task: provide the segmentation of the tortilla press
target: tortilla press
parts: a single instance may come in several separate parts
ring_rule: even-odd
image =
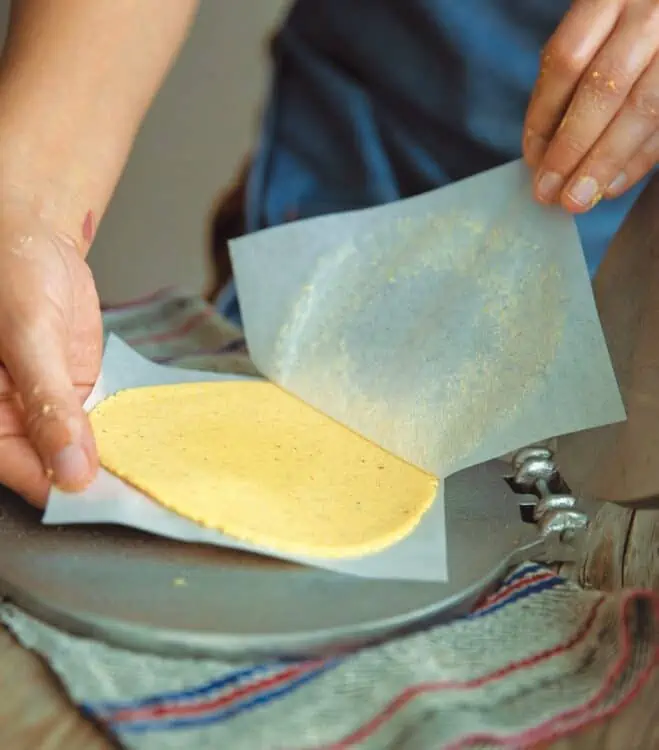
[[[371,581],[206,546],[184,544],[117,527],[41,526],[39,513],[0,487],[0,594],[52,625],[126,648],[178,656],[198,656],[244,659],[338,651],[465,615],[494,588],[514,565],[523,561],[558,562],[574,560],[582,546],[590,519],[603,500],[651,507],[659,496],[659,445],[659,347],[655,344],[659,318],[659,230],[654,210],[659,198],[659,183],[655,177],[643,193],[615,239],[595,279],[595,299],[629,418],[626,423],[561,437],[556,441],[556,453],[539,446],[521,449],[508,464],[494,460],[452,475],[446,482],[446,524],[450,581],[441,583]]]
[[[361,579],[202,545],[184,544],[117,527],[56,527],[40,525],[39,513],[6,490],[0,491],[0,593],[35,616],[72,633],[94,637],[125,648],[165,654],[239,659],[303,655],[341,650],[468,614],[477,602],[494,589],[511,567],[525,560],[552,561],[573,560],[588,519],[586,507],[572,497],[558,474],[550,450],[532,447],[516,454],[511,468],[498,460],[458,473],[446,482],[446,515],[450,582],[438,584]]]

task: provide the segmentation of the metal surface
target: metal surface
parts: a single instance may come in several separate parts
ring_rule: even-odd
[[[338,650],[435,621],[445,621],[465,612],[502,577],[510,566],[525,559],[568,559],[571,550],[553,532],[542,540],[535,525],[521,521],[520,501],[528,502],[513,491],[503,478],[508,467],[500,462],[491,462],[454,476],[447,482],[446,502],[450,583],[437,584],[364,580],[204,546],[182,544],[115,527],[43,527],[38,514],[4,489],[0,491],[0,592],[33,614],[74,633],[93,636],[121,646],[160,653],[243,658],[306,654]]]
[[[540,534],[543,538],[558,537],[560,544],[572,546],[575,550],[581,542],[589,522],[585,501],[579,503],[562,479],[553,456],[553,452],[544,447],[531,448],[524,449],[515,455],[513,459],[514,474],[510,482],[522,492],[534,494],[537,499],[533,509],[533,517]]]

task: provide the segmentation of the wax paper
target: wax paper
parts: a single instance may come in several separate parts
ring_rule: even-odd
[[[262,554],[311,566],[362,577],[378,579],[398,579],[422,581],[447,581],[446,540],[444,513],[444,485],[441,481],[436,499],[415,530],[403,540],[378,553],[352,559],[329,559],[283,554],[264,547],[246,543],[199,525],[168,510],[106,470],[101,468],[93,484],[82,493],[66,493],[54,488],[50,493],[43,520],[44,524],[56,525],[75,524],[114,524],[131,527],[162,536],[183,541],[209,544]],[[87,410],[114,393],[127,388],[168,383],[234,380],[241,376],[191,371],[154,364],[137,353],[115,336],[110,336],[104,353],[101,374],[85,405]]]
[[[566,212],[534,203],[528,169],[520,162],[514,162],[440,189],[380,207],[302,220],[242,237],[231,242],[231,254],[250,356],[261,373],[305,401],[401,457],[441,477],[548,438],[622,420],[625,414],[598,317],[575,221]]]
[[[103,470],[89,491],[78,496],[51,492],[45,523],[115,522],[187,541],[199,541],[258,552],[355,575],[437,581],[447,579],[443,479],[453,473],[546,439],[624,420],[625,414],[597,313],[575,221],[558,208],[543,207],[533,201],[529,173],[521,162],[514,162],[453,185],[384,206],[304,220],[249,235],[232,242],[231,253],[247,341],[252,359],[266,378],[398,456],[441,477],[439,495],[415,531],[403,541],[378,554],[342,562],[283,556],[202,528],[167,511]],[[165,368],[147,362],[113,338],[104,357],[103,372],[88,406],[121,388],[166,382],[232,378]]]

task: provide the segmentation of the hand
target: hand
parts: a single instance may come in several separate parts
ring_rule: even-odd
[[[535,194],[544,203],[560,203],[571,212],[586,212],[601,199],[618,197],[656,166],[659,150],[659,3],[655,0],[576,0],[546,47],[539,76],[526,117],[523,147],[524,157],[535,173]]]
[[[11,204],[0,204],[0,481],[36,505],[43,505],[52,481],[63,489],[80,490],[92,479],[98,464],[92,432],[81,405],[91,389],[99,371],[102,349],[102,326],[98,299],[91,272],[74,242],[58,234],[28,207]]]

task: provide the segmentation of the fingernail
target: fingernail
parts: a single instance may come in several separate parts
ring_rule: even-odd
[[[80,446],[71,444],[62,449],[59,453],[56,454],[52,462],[52,470],[54,477],[54,482],[63,488],[76,487],[83,483],[87,479],[90,468],[89,462],[84,450]]]
[[[563,179],[560,174],[553,172],[544,172],[539,178],[537,182],[537,191],[540,198],[546,201],[551,201],[555,198],[563,183]]]
[[[600,191],[598,182],[593,177],[580,177],[571,188],[569,192],[569,197],[575,202],[585,207],[590,206],[595,203],[600,196]]]
[[[619,173],[615,179],[611,182],[607,189],[607,192],[612,193],[616,193],[624,188],[627,181],[627,176],[624,171]]]
[[[535,134],[531,131],[528,131],[526,136],[525,143],[528,163],[532,166],[539,164],[547,148],[547,143],[545,139]]]

